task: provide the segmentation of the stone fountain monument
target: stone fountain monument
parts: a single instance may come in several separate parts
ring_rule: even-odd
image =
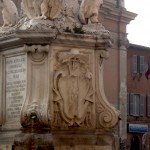
[[[52,150],[116,150],[115,142],[115,138],[113,134],[113,128],[118,124],[119,113],[108,101],[104,93],[103,80],[103,61],[109,57],[108,47],[112,46],[112,40],[108,30],[98,20],[98,16],[103,0],[82,0],[82,2],[75,0],[39,0],[35,1],[27,0],[22,0],[21,5],[21,15],[18,15],[18,10],[12,0],[2,0],[3,8],[2,12],[4,25],[0,28],[0,51],[1,71],[0,75],[2,83],[0,89],[2,94],[0,104],[3,109],[0,113],[1,136],[0,140],[7,139],[10,144],[0,144],[0,150],[6,150]]]

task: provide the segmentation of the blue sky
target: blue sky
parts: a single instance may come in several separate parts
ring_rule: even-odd
[[[135,13],[139,15],[134,19],[136,20],[131,21],[129,25],[127,27],[128,38],[130,42],[131,43],[132,43],[144,46],[150,47],[150,0],[125,0],[125,6],[127,10]]]

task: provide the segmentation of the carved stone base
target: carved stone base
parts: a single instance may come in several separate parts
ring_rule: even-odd
[[[75,133],[70,131],[70,132],[63,131],[60,133],[55,133],[54,131],[54,140],[55,150],[112,150],[116,149],[115,146],[115,137],[111,133],[103,132],[91,131],[87,132],[82,131],[78,131]]]
[[[89,146],[81,145],[78,145],[74,146],[60,146],[56,147],[56,149],[54,150],[112,150],[114,149],[110,146]]]
[[[15,136],[14,143],[12,147],[14,147],[11,149],[16,150],[32,150],[30,149],[35,150],[54,150],[54,148],[52,134],[48,132],[50,131],[45,130],[47,131],[42,130],[36,131],[38,130],[34,131],[31,131],[34,129],[30,130],[32,129],[28,130],[27,132],[27,130],[22,132],[22,133]]]
[[[46,129],[47,130],[42,129],[38,130],[30,129],[26,129],[21,132],[16,133],[15,137],[14,137],[10,139],[14,139],[14,141],[10,142],[8,137],[7,142],[3,142],[3,144],[0,144],[0,150],[117,150],[116,144],[117,140],[115,136],[111,133],[109,132],[105,132],[94,130],[76,130],[76,131],[72,129],[70,130],[53,131],[50,134],[50,130]]]

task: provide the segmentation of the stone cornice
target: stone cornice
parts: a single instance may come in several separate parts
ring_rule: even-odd
[[[14,35],[16,34],[12,34],[4,37],[0,37],[0,51],[3,51],[9,49],[11,48],[9,47],[14,48],[19,47],[23,45],[22,40],[19,38]]]
[[[114,4],[109,2],[105,2],[102,7],[101,11],[100,11],[104,18],[116,21],[119,21],[123,23],[127,24],[131,21],[134,20],[137,15],[137,14],[134,13],[126,10],[124,7],[118,8]]]
[[[15,34],[13,34],[3,37],[0,38],[0,51],[4,51],[11,48],[16,48],[24,45],[25,44],[29,44],[27,45],[34,44],[43,45],[47,44],[51,45],[51,43],[59,45],[69,45],[77,47],[80,43],[80,47],[86,48],[87,47],[91,48],[95,47],[97,49],[107,49],[107,47],[111,46],[111,39],[108,37],[106,36],[109,36],[109,31],[108,34],[104,32],[100,36],[83,34],[76,34],[66,33],[55,35],[53,33],[49,32],[34,32],[28,31],[30,32],[24,31],[20,31]]]
[[[92,47],[90,48],[97,47],[101,47],[101,49],[105,49],[110,46],[111,46],[111,40],[109,36],[109,32],[107,33],[103,33],[99,36],[93,35],[81,34],[77,34],[65,33],[56,35],[52,34],[49,32],[22,32],[20,31],[16,33],[16,37],[20,39],[21,39],[24,44],[51,44],[51,43],[59,45],[69,45],[77,47],[80,43],[80,47]]]

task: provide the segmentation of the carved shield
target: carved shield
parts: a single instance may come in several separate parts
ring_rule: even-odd
[[[92,75],[88,70],[88,69],[85,64],[83,57],[79,55],[69,55],[68,58],[64,55],[60,55],[65,59],[60,59],[63,63],[63,69],[56,72],[54,82],[54,90],[57,96],[56,97],[54,101],[57,105],[60,112],[61,117],[65,123],[69,125],[70,126],[74,125],[83,126],[89,125],[91,122],[91,109],[93,102],[93,98]]]
[[[64,120],[70,120],[70,122],[72,125],[75,121],[79,126],[81,122],[82,123],[85,118],[87,111],[89,103],[89,102],[86,98],[90,85],[90,81],[84,77],[74,76],[65,76],[67,77],[62,77],[58,82],[58,86],[60,93],[62,97],[63,105],[64,105],[61,112],[66,119]]]

